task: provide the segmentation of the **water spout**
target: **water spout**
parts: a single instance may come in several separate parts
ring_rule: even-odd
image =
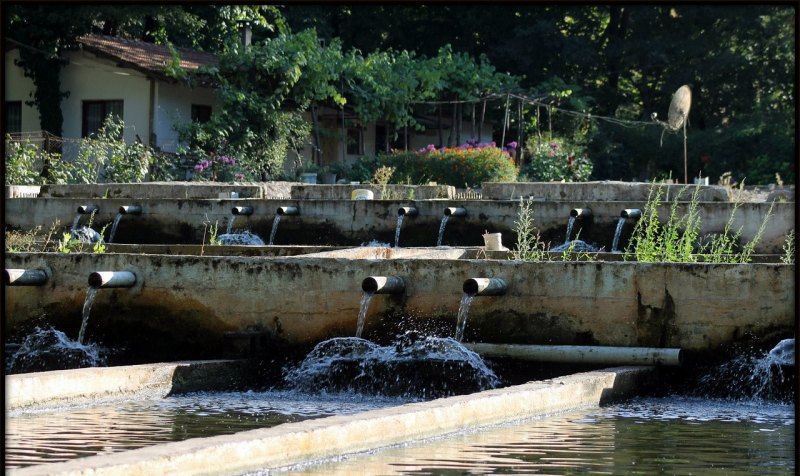
[[[365,278],[362,282],[362,290],[367,293],[382,294],[401,294],[405,292],[405,285],[403,279],[397,276],[372,276]]]
[[[570,217],[579,218],[584,218],[588,217],[592,215],[591,209],[587,208],[575,208],[570,211]]]
[[[291,206],[282,206],[277,209],[277,214],[282,216],[284,215],[288,216],[292,216],[299,215],[299,210],[297,207]]]
[[[232,215],[235,215],[248,216],[252,215],[254,211],[253,207],[247,206],[236,206],[238,207],[233,207],[231,210]]]
[[[83,205],[78,207],[77,209],[77,213],[80,214],[90,214],[99,211],[99,207],[96,205],[93,204],[89,205]]]
[[[406,207],[400,207],[397,212],[398,216],[417,216],[418,212],[417,208],[408,206],[404,206]]]
[[[405,215],[403,214],[398,214],[397,221],[396,220],[395,241],[394,246],[395,248],[399,247],[399,242],[400,232]]]
[[[281,219],[281,214],[276,214],[274,218],[269,239],[268,245],[273,245],[275,236],[277,231],[277,229]]]
[[[465,208],[461,207],[447,207],[444,211],[444,215],[447,216],[453,216],[462,217],[466,216],[467,212]]]
[[[618,221],[612,243],[611,252],[617,252],[618,250],[619,241],[624,224],[625,224],[626,218],[620,217]]]
[[[39,286],[44,285],[48,279],[47,271],[40,269],[5,269],[5,284],[9,286]]]
[[[470,294],[476,296],[494,296],[503,295],[507,292],[508,286],[505,280],[498,278],[469,278],[463,282],[463,292],[466,294]]]
[[[127,205],[125,206],[120,206],[118,212],[119,214],[128,215],[141,215],[142,211],[141,206],[137,205]]]
[[[446,225],[450,217],[450,215],[446,214],[444,214],[441,221],[436,246],[441,246]]]
[[[88,283],[90,287],[97,288],[130,288],[136,285],[137,281],[136,275],[132,272],[128,271],[95,271],[90,274],[88,278]]]
[[[639,209],[623,209],[620,215],[621,218],[632,219],[639,219],[641,216],[641,210]]]

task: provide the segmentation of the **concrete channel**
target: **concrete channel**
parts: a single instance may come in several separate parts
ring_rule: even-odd
[[[51,475],[222,475],[272,469],[441,436],[453,433],[586,407],[598,406],[614,399],[635,394],[654,377],[654,369],[649,366],[610,368],[459,396],[403,405],[351,415],[341,415],[218,436],[169,443],[112,454],[91,456],[70,461],[10,470],[5,474],[16,476]],[[47,392],[49,401],[65,400],[52,392],[56,388],[64,388],[75,399],[73,388],[84,387],[82,398],[103,397],[108,397],[110,388],[117,384],[124,390],[116,393],[140,394],[153,387],[163,390],[171,385],[177,369],[199,365],[200,371],[183,373],[191,376],[180,385],[190,389],[192,380],[209,373],[209,364],[218,371],[224,368],[223,364],[188,363],[176,365],[123,367],[115,369],[84,369],[51,373],[35,377],[27,375],[7,376],[6,381],[13,401],[18,390]],[[130,372],[130,378],[121,377],[124,372]],[[48,381],[58,382],[57,386],[48,385]]]

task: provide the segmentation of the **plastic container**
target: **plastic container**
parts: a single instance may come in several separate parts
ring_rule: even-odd
[[[351,199],[356,200],[371,200],[374,198],[374,194],[371,190],[363,189],[356,189],[351,192]]]

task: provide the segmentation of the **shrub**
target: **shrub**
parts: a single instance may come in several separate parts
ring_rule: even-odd
[[[480,187],[482,182],[515,181],[518,171],[507,150],[496,147],[495,143],[477,143],[477,141],[470,141],[458,147],[437,149],[433,144],[414,152],[396,152],[386,155],[378,155],[377,166],[393,167],[395,171],[394,175],[397,183],[425,183],[431,181],[461,187]]]
[[[527,143],[530,156],[528,164],[522,168],[521,173],[522,180],[531,181],[587,181],[592,173],[593,165],[583,147],[573,144],[566,144],[561,140],[556,139],[546,142],[532,140]]]
[[[43,151],[38,147],[27,139],[24,141],[16,141],[11,139],[10,135],[6,135],[6,158],[5,156],[6,168],[5,183],[8,185],[30,185],[41,184],[42,180],[40,173],[42,166],[42,159]]]

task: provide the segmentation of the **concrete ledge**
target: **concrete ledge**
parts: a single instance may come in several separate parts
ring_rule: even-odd
[[[380,199],[384,187],[380,185],[369,184],[347,185],[294,185],[291,190],[291,198],[296,200],[321,199],[351,200],[352,191],[358,189],[372,190],[375,199]],[[401,200],[451,199],[455,198],[455,187],[448,185],[408,185],[388,184],[385,188],[389,196],[384,199]]]
[[[472,394],[366,412],[354,415],[337,416],[220,436],[170,443],[113,454],[92,456],[63,463],[36,466],[7,471],[8,475],[56,475],[225,474],[234,474],[249,471],[272,469],[349,453],[361,452],[396,444],[448,434],[479,426],[495,424],[601,404],[609,399],[631,394],[653,373],[650,367],[618,367]]]
[[[644,183],[613,181],[598,181],[596,182],[576,182],[572,183],[552,182],[488,182],[482,184],[482,198],[488,200],[518,200],[522,197],[545,201],[646,201],[652,184]],[[710,202],[719,201],[726,202],[730,200],[728,190],[721,186],[700,186],[699,201],[704,202]],[[673,198],[685,185],[661,185]],[[688,193],[684,193],[685,201],[689,201],[694,190],[694,186],[690,186]]]
[[[99,400],[135,397],[162,398],[171,393],[176,393],[229,386],[230,382],[238,377],[241,364],[237,361],[219,360],[150,364],[116,367],[100,367],[10,375],[5,376],[6,396],[6,410],[15,410],[37,406],[48,406],[91,403]]]
[[[225,183],[207,182],[146,182],[144,183],[112,183],[59,185],[55,184],[42,185],[38,197],[59,198],[119,198],[142,199],[202,199],[221,198],[221,194],[231,199],[231,192],[238,194],[238,198],[288,198],[294,182]]]
[[[33,198],[38,197],[40,192],[41,186],[37,185],[5,185],[5,198]]]

